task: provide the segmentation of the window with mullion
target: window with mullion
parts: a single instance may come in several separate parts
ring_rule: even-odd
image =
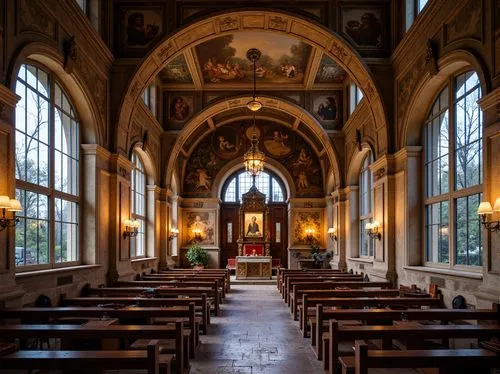
[[[373,178],[370,166],[372,162],[372,155],[371,151],[365,158],[363,162],[363,166],[360,172],[359,185],[359,223],[360,245],[360,257],[372,257],[374,248],[373,241],[371,237],[367,235],[365,228],[366,224],[372,221],[373,203],[372,190]]]
[[[78,234],[79,172],[78,168],[79,152],[79,124],[72,106],[68,98],[52,75],[36,65],[24,64],[20,67],[16,84],[16,92],[21,98],[16,108],[16,146],[15,158],[16,194],[24,210],[17,215],[21,220],[16,228],[16,267],[44,265],[44,267],[61,263],[73,263],[79,260],[78,245]]]
[[[143,163],[138,155],[134,152],[132,156],[132,162],[134,166],[131,177],[131,217],[139,222],[138,232],[137,236],[131,238],[131,258],[145,256],[145,234],[146,212],[146,181]]]
[[[454,77],[443,90],[435,101],[424,130],[425,148],[425,191],[426,195],[425,212],[425,228],[426,248],[425,253],[426,261],[439,264],[474,266],[481,266],[482,242],[480,223],[476,211],[481,200],[482,184],[482,116],[478,102],[481,96],[480,80],[475,72],[470,71]],[[452,110],[447,106],[451,99]]]
[[[252,178],[245,170],[237,173],[229,179],[223,192],[223,202],[240,202],[243,194],[247,193],[253,184]],[[285,199],[285,194],[282,185],[274,175],[266,172],[262,172],[255,178],[255,183],[258,190],[266,195],[266,202],[283,202]]]

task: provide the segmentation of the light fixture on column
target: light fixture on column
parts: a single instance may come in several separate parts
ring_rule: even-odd
[[[375,238],[379,240],[381,240],[382,236],[380,232],[379,231],[380,226],[380,222],[376,220],[374,220],[374,221],[366,223],[365,228],[365,229],[367,233],[371,238]]]
[[[255,117],[255,112],[262,108],[262,103],[256,100],[256,61],[261,57],[261,53],[258,49],[252,48],[247,51],[247,58],[253,62],[253,99],[247,103],[247,107],[253,112],[253,129],[250,149],[243,156],[245,168],[248,174],[254,177],[254,186],[255,184],[255,177],[263,171],[265,160],[265,154],[259,149]]]
[[[202,232],[201,228],[197,227],[194,227],[192,230],[192,231],[194,238],[195,241],[201,241],[202,239]]]
[[[123,234],[124,238],[131,237],[135,237],[138,235],[138,231],[140,224],[140,222],[136,220],[126,219],[123,223],[124,227],[124,231]]]
[[[500,198],[497,198],[493,208],[489,202],[481,202],[476,213],[481,216],[481,222],[486,229],[491,232],[496,232],[500,231],[500,220],[494,221],[489,221],[487,216],[494,214],[494,212],[500,212]]]
[[[0,231],[6,228],[15,226],[18,221],[19,223],[19,218],[15,218],[15,213],[23,210],[21,205],[19,201],[15,199],[10,199],[7,195],[2,195],[0,198],[0,208],[2,211],[2,216],[0,219]],[[6,218],[6,212],[12,212],[12,218]]]
[[[178,237],[179,231],[176,227],[172,227],[170,230],[170,234],[168,238],[169,240],[173,240],[173,239]]]
[[[315,230],[315,229],[310,227],[305,229],[306,239],[308,242],[312,242],[314,240]]]
[[[327,232],[328,236],[335,241],[337,240],[336,229],[335,227],[330,227]]]

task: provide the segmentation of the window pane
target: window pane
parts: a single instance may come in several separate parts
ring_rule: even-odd
[[[138,229],[138,233],[136,237],[131,238],[131,256],[134,257],[145,256],[145,227],[146,205],[146,181],[144,171],[144,167],[142,162],[137,154],[133,152],[132,161],[136,167],[132,170],[131,181],[131,214],[132,218],[138,221],[140,225]]]
[[[360,234],[360,256],[373,256],[373,240],[367,233],[365,229],[366,224],[370,222],[372,220],[370,219],[366,219],[364,220],[360,220],[360,228],[359,226]]]
[[[426,247],[426,260],[430,262],[443,263],[449,263],[449,206],[448,201],[446,201],[426,206],[425,223]]]
[[[233,236],[232,223],[233,222],[227,222],[227,243],[232,243]]]
[[[477,194],[456,199],[456,264],[463,265],[482,266],[482,249],[481,226],[479,217],[476,212],[480,202],[482,194]]]
[[[55,225],[56,229],[55,254],[55,262],[57,263],[78,260],[78,205],[77,203],[55,198]]]
[[[422,11],[426,4],[427,4],[428,0],[417,0],[417,9],[419,14]]]
[[[275,202],[283,202],[284,200],[284,196],[281,185],[278,182],[273,176],[272,179],[272,201]]]
[[[224,201],[229,202],[235,202],[236,200],[236,179],[233,179],[229,184],[226,190]]]

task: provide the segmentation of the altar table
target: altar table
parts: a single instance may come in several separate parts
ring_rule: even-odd
[[[236,279],[271,279],[272,275],[272,256],[236,256]]]

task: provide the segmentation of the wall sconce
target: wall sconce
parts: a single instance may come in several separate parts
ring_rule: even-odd
[[[497,198],[493,208],[489,202],[481,202],[476,213],[481,216],[481,222],[486,229],[491,232],[496,232],[500,231],[500,220],[494,221],[489,221],[487,215],[491,215],[495,212],[500,212],[500,198]]]
[[[315,233],[315,229],[313,228],[308,228],[304,230],[306,231],[305,232],[307,241],[312,242],[314,238]]]
[[[382,235],[381,234],[379,231],[380,226],[380,222],[376,220],[375,220],[372,222],[366,223],[365,228],[366,231],[368,235],[372,238],[376,238],[379,240],[381,240]]]
[[[192,231],[194,238],[195,241],[201,241],[202,239],[202,232],[201,228],[198,228],[196,227],[192,229]]]
[[[330,227],[327,232],[329,237],[335,241],[337,240],[336,229],[335,227]]]
[[[124,230],[123,234],[124,238],[131,237],[136,237],[138,234],[138,229],[140,225],[140,221],[135,220],[125,219],[123,225],[124,223]]]
[[[20,219],[15,217],[15,213],[23,210],[21,205],[19,201],[15,199],[11,199],[7,196],[3,195],[0,198],[0,208],[2,211],[2,216],[0,219],[0,231],[8,227],[14,227],[19,220]],[[12,212],[12,218],[6,218],[6,211]]]
[[[173,240],[173,239],[178,237],[179,231],[176,227],[172,227],[170,230],[170,234],[168,238],[169,240]]]

